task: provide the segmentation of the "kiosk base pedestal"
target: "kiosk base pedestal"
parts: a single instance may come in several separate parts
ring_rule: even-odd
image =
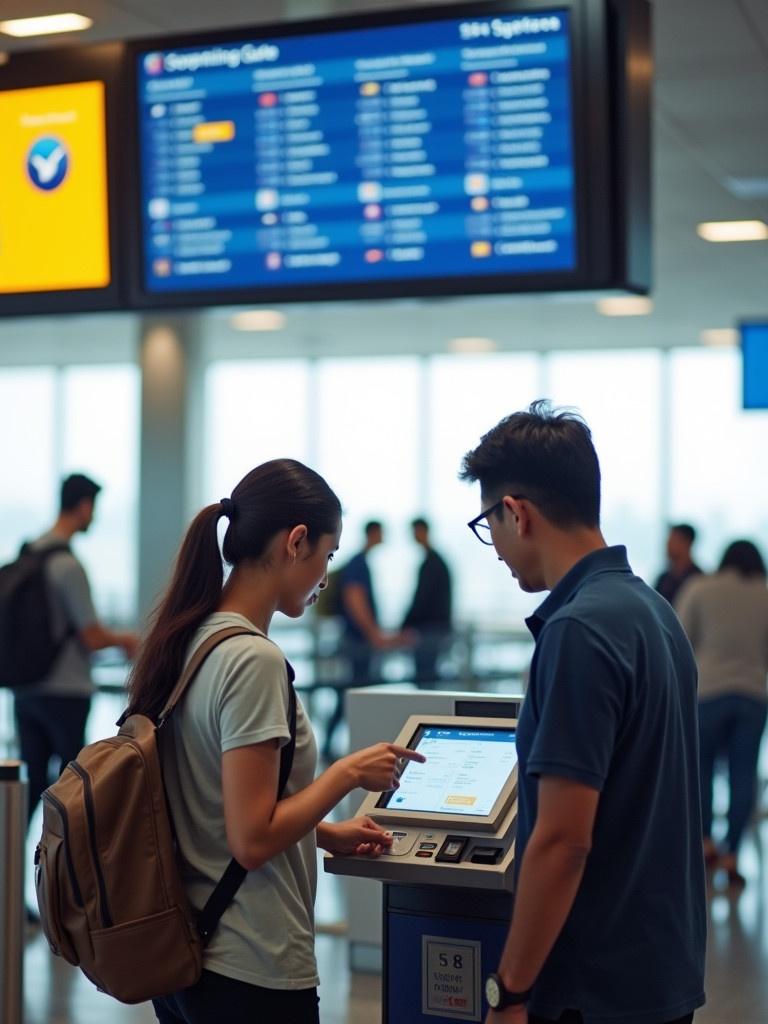
[[[450,1024],[455,1021],[483,1022],[487,1007],[483,992],[485,976],[497,968],[511,919],[512,895],[506,892],[489,892],[433,886],[416,886],[384,884],[384,941],[383,1024]]]

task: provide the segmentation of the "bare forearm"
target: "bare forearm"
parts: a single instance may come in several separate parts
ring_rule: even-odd
[[[334,764],[308,786],[297,793],[277,802],[272,816],[267,825],[252,836],[238,858],[241,864],[249,870],[258,868],[279,853],[296,843],[318,826],[331,810],[358,784],[350,768],[343,759]]]
[[[111,647],[126,647],[133,638],[133,634],[114,631],[104,626],[100,623],[94,623],[80,631],[80,638],[89,651],[96,651]]]
[[[500,964],[500,974],[507,988],[513,991],[525,991],[533,984],[563,927],[571,909],[583,876],[588,850],[568,843],[560,839],[547,839],[538,836],[534,830],[525,852],[519,878],[512,921]]]

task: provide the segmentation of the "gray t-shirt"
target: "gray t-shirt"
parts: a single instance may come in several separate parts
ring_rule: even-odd
[[[98,622],[92,599],[90,586],[83,566],[72,552],[57,552],[49,557],[44,566],[51,605],[52,628],[55,638],[63,640],[70,630],[80,631]],[[17,691],[19,696],[89,697],[94,692],[89,654],[76,635],[72,635],[65,642],[47,677],[39,682],[27,685]],[[64,539],[51,531],[32,543],[32,549],[37,550],[64,543]]]
[[[232,858],[226,839],[222,792],[221,763],[224,752],[277,738],[281,746],[290,739],[287,671],[283,654],[276,645],[262,635],[228,638],[210,655],[159,736],[165,783],[180,848],[185,888],[194,908],[201,909]],[[204,955],[204,968],[225,976],[271,989],[305,989],[319,984],[314,949],[314,906],[317,870],[315,830],[247,876],[224,914]],[[294,761],[285,792],[287,797],[308,786],[314,779],[317,756],[314,735],[302,705],[297,700],[297,734]],[[234,613],[214,613],[201,625],[190,647],[190,654],[216,630],[235,625],[258,631],[245,617]]]

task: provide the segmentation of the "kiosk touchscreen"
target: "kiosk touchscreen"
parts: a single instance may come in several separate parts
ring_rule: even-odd
[[[368,794],[358,812],[371,817],[393,834],[393,846],[378,859],[351,856],[326,858],[325,867],[329,873],[371,877],[389,881],[502,889],[511,889],[517,804],[516,720],[510,719],[426,716],[411,716],[395,742],[425,755],[425,763],[405,762],[397,789],[381,794]]]

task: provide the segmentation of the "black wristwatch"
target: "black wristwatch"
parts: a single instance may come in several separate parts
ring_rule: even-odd
[[[487,976],[485,983],[485,992],[486,1000],[491,1010],[500,1011],[511,1006],[523,1005],[529,1001],[532,990],[530,989],[524,992],[511,992],[505,986],[500,976],[494,972]]]

